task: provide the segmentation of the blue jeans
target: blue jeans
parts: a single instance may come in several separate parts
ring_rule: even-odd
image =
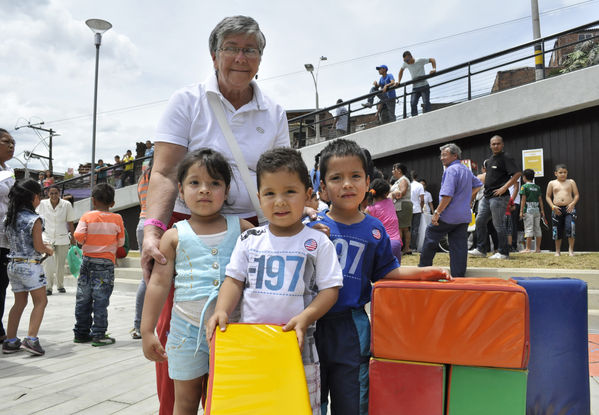
[[[433,264],[433,260],[436,253],[439,242],[444,235],[448,235],[450,263],[450,269],[452,277],[464,277],[467,266],[467,244],[468,236],[467,231],[468,227],[468,223],[456,224],[450,224],[439,220],[437,227],[431,223],[427,227],[420,257],[419,267],[430,266]]]
[[[418,87],[413,87],[411,97],[411,116],[418,116],[418,102],[421,96],[422,97],[424,106],[423,113],[429,112],[431,108],[430,99],[430,86],[428,85]]]
[[[111,260],[102,258],[93,258],[84,256],[78,279],[75,310],[75,315],[76,321],[74,331],[76,337],[84,338],[89,336],[94,337],[104,337],[108,324],[108,320],[107,309],[109,304],[109,300],[114,286],[114,265]]]
[[[492,219],[493,225],[497,231],[498,239],[498,253],[509,256],[509,248],[507,244],[507,230],[504,225],[504,219],[509,199],[509,193],[502,196],[489,198],[486,196],[480,201],[476,221],[477,249],[482,253],[486,253],[486,249],[485,242],[488,237],[487,222]]]

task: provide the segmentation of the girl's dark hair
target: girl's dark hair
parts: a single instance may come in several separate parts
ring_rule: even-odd
[[[357,156],[361,162],[366,177],[369,175],[368,164],[367,158],[363,150],[353,141],[345,139],[338,139],[328,144],[321,152],[321,159],[319,165],[320,167],[321,181],[325,182],[326,175],[328,168],[328,162],[333,157],[342,157]]]
[[[368,199],[369,203],[373,203],[375,198],[380,198],[384,197],[389,193],[390,189],[390,185],[384,179],[378,178],[372,181],[370,185],[370,189],[368,192]]]
[[[370,186],[370,189],[375,191],[373,193],[371,192],[375,197],[384,197],[390,190],[390,186],[385,180],[378,178],[374,180],[373,181]]]
[[[210,176],[216,179],[222,179],[225,183],[226,187],[229,187],[232,177],[232,171],[230,165],[221,153],[208,148],[202,148],[188,153],[180,163],[178,167],[177,178],[178,182],[182,183],[187,175],[189,168],[196,163],[206,168]]]
[[[41,196],[42,190],[40,185],[36,180],[28,179],[21,182],[17,182],[10,190],[8,197],[9,199],[5,222],[5,227],[14,227],[16,223],[17,213],[22,210],[26,209],[31,211],[35,211],[33,204],[33,202],[35,195]]]

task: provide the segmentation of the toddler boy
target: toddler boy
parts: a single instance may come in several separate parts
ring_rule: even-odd
[[[108,212],[114,204],[114,189],[105,182],[95,185],[92,191],[92,202],[95,209],[84,214],[80,219],[74,234],[75,239],[82,245],[83,259],[78,279],[75,312],[76,321],[74,329],[74,343],[86,343],[91,341],[92,346],[103,346],[115,343],[115,339],[106,335],[108,323],[107,309],[114,284],[114,266],[117,247],[123,246],[125,241],[124,226],[122,218],[119,214]]]
[[[330,233],[343,273],[343,286],[340,290],[337,302],[317,323],[315,337],[320,362],[322,387],[321,398],[322,413],[326,413],[327,399],[330,392],[332,413],[348,415],[366,414],[368,410],[368,366],[370,355],[370,323],[363,306],[370,301],[371,283],[383,278],[425,280],[450,279],[449,275],[439,268],[426,267],[409,270],[399,268],[399,264],[391,249],[390,240],[383,225],[378,219],[362,213],[358,209],[369,187],[369,177],[367,173],[367,159],[363,151],[354,141],[338,139],[326,146],[320,154],[321,189],[327,194],[331,204],[329,210],[319,215],[315,224],[323,224],[329,227]]]
[[[319,361],[314,339],[315,321],[327,312],[336,301],[343,278],[333,245],[325,234],[305,226],[301,221],[304,207],[312,192],[308,170],[298,151],[288,148],[278,148],[262,154],[257,164],[257,181],[260,206],[270,224],[248,230],[241,234],[233,251],[218,298],[214,314],[209,320],[206,327],[207,338],[211,338],[217,323],[224,332],[229,317],[242,295],[240,323],[283,324],[283,331],[295,330],[301,350],[313,414],[320,414],[320,382]]]

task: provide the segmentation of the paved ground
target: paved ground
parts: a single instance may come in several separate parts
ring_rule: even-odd
[[[143,357],[140,340],[132,340],[128,334],[133,322],[135,293],[128,287],[116,288],[112,296],[109,311],[109,331],[118,341],[113,345],[102,347],[93,347],[88,344],[76,344],[72,342],[73,333],[75,296],[72,278],[67,278],[67,294],[55,294],[47,298],[49,302],[39,336],[47,354],[43,357],[35,357],[24,351],[9,355],[0,354],[0,412],[19,415],[34,414],[52,415],[85,414],[128,414],[141,415],[158,413],[158,402],[155,392],[154,365]],[[593,408],[592,414],[599,414],[599,377],[591,377],[591,400]],[[20,338],[25,335],[31,305],[27,305],[19,332]],[[8,308],[13,304],[12,292],[7,295]],[[597,334],[599,327],[592,327],[591,331]],[[590,350],[598,348],[597,344],[590,344]]]
[[[58,415],[77,414],[153,414],[158,412],[158,402],[155,391],[154,365],[143,357],[140,340],[132,340],[128,332],[132,326],[134,310],[134,294],[115,291],[112,296],[109,311],[109,331],[117,340],[113,346],[93,347],[89,344],[73,344],[73,335],[75,295],[74,287],[67,287],[67,294],[55,294],[47,298],[49,302],[39,336],[46,353],[44,357],[35,357],[24,351],[9,355],[0,354],[0,409],[2,413],[23,415],[30,414]],[[31,305],[27,306],[19,331],[19,337],[25,336]],[[12,292],[6,296],[8,308],[13,304]]]

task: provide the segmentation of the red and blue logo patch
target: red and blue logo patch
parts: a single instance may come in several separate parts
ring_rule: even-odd
[[[373,230],[372,228],[372,235],[375,239],[380,240],[381,238],[381,233],[378,229],[374,228]]]
[[[313,251],[317,249],[317,244],[316,240],[311,238],[305,241],[304,244],[305,249],[309,251]]]

